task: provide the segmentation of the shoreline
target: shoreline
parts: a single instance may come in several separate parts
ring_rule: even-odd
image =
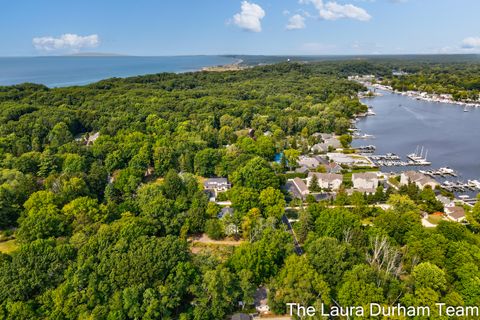
[[[370,86],[376,89],[387,91],[392,93],[409,97],[417,100],[438,103],[451,104],[466,107],[471,107],[480,108],[480,102],[473,102],[457,101],[453,99],[450,94],[431,94],[426,92],[412,91],[398,91],[394,89],[390,86],[379,84],[374,84],[361,82],[362,84]]]
[[[236,59],[238,60],[233,63],[223,65],[211,66],[209,66],[203,67],[197,71],[204,72],[215,72],[234,71],[240,71],[249,68],[248,66],[245,66],[241,64],[245,61],[241,59]]]

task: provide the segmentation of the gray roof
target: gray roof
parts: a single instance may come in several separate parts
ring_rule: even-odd
[[[326,173],[310,172],[308,176],[309,177],[313,177],[313,175],[316,175],[318,179],[319,180],[323,181],[327,181],[331,182],[336,180],[340,180],[343,181],[343,176],[340,174]]]
[[[222,218],[226,216],[227,215],[233,215],[234,211],[234,209],[229,207],[225,207],[223,208],[222,208],[220,212],[217,216],[217,217],[221,219]]]
[[[302,166],[302,167],[296,169],[295,172],[300,173],[306,173],[310,170],[305,166]]]
[[[378,177],[376,173],[372,172],[366,172],[362,173],[356,173],[352,175],[352,179],[356,179],[373,180],[378,179]]]
[[[457,220],[464,218],[465,218],[465,211],[463,207],[454,206],[456,207],[446,208],[446,213],[451,217]]]
[[[307,186],[302,179],[301,179],[297,177],[293,179],[293,181],[295,185],[300,192],[308,191],[308,187]]]
[[[210,186],[225,185],[229,185],[228,179],[226,178],[209,178],[204,181],[204,186]]]

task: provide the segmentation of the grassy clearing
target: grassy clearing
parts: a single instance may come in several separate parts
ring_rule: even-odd
[[[429,215],[427,219],[430,223],[437,225],[438,224],[443,220],[443,216],[439,215]]]
[[[5,254],[9,254],[13,252],[18,249],[18,243],[17,245],[16,240],[10,240],[8,241],[0,242],[0,252],[4,253]]]

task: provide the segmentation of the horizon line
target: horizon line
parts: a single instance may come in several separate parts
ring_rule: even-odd
[[[136,55],[116,53],[107,53],[97,52],[91,53],[88,52],[84,53],[51,55],[18,55],[0,56],[0,58],[40,58],[63,57],[85,58],[86,57],[134,57],[138,58],[145,57],[180,57],[217,56],[232,56],[255,57],[372,57],[395,56],[480,56],[480,53],[402,53],[362,54],[244,54],[240,53],[206,54],[185,54],[163,55]]]

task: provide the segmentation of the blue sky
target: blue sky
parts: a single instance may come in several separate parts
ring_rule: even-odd
[[[247,0],[161,0],[17,0],[3,1],[0,13],[0,56],[53,55],[80,52],[100,52],[139,55],[239,54],[283,54],[292,55],[438,53],[480,53],[480,1],[476,0]]]

